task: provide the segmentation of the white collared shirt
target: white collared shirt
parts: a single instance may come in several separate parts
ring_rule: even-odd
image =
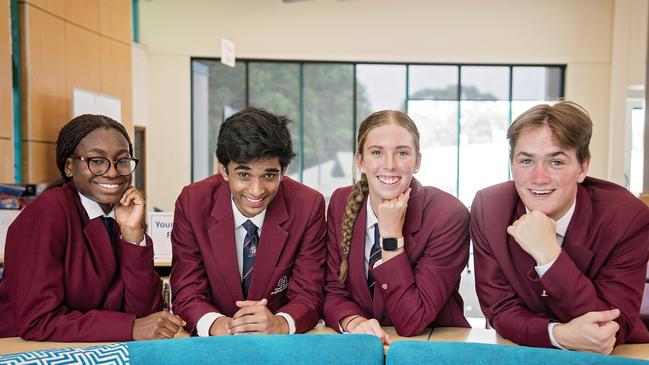
[[[105,213],[98,203],[90,199],[78,191],[79,198],[90,220],[100,217],[106,217],[110,218],[115,219],[115,211],[113,207],[109,213]],[[144,237],[142,241],[139,243],[132,242],[127,240],[127,242],[140,246],[146,246],[146,237]],[[122,238],[120,235],[120,239]]]
[[[248,219],[258,227],[257,233],[260,238],[267,209],[265,209],[256,216],[249,218],[242,214],[237,207],[233,199],[231,199],[231,207],[233,214],[236,251],[240,278],[242,281],[243,273],[243,246],[247,232],[243,225]],[[219,318],[225,316],[217,312],[208,312],[201,317],[197,322],[196,329],[198,336],[203,337],[209,336],[209,330],[214,321]],[[281,316],[287,321],[289,329],[289,334],[294,334],[296,329],[294,320],[288,313],[279,312],[275,315]]]
[[[365,238],[364,263],[365,274],[366,278],[368,277],[369,267],[369,258],[370,260],[372,246],[374,245],[374,239],[375,235],[374,230],[375,229],[374,225],[377,224],[376,229],[378,229],[378,220],[375,214],[372,209],[370,201],[371,197],[368,196],[367,202],[367,206]],[[375,262],[373,269],[377,267],[382,263],[382,259],[380,259]]]

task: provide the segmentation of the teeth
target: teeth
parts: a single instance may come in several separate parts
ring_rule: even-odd
[[[387,184],[394,184],[398,182],[401,178],[402,177],[396,176],[379,176],[377,177],[382,183]]]
[[[106,184],[98,183],[98,185],[100,185],[102,187],[109,189],[113,189],[117,188],[120,184]]]
[[[548,189],[544,190],[531,190],[532,193],[538,195],[548,195],[552,193],[554,191],[551,189]]]
[[[247,197],[246,198],[246,199],[253,203],[258,203],[262,201],[262,198],[256,199],[251,198]]]

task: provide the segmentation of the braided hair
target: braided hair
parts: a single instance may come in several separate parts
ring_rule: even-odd
[[[341,228],[341,244],[342,258],[340,266],[339,280],[342,284],[346,280],[348,272],[348,258],[350,250],[353,229],[363,202],[369,191],[368,181],[365,173],[361,173],[361,177],[354,185],[352,190],[348,196]],[[420,151],[419,132],[414,122],[403,112],[392,110],[383,110],[371,114],[360,124],[357,140],[357,147],[356,156],[362,156],[365,143],[368,135],[371,130],[386,124],[395,124],[404,127],[412,136],[417,156],[420,156]]]
[[[124,136],[128,143],[130,156],[133,156],[133,147],[129,136],[123,125],[114,120],[109,117],[102,115],[84,114],[76,117],[71,120],[60,130],[57,141],[56,150],[56,160],[57,166],[61,175],[61,179],[51,185],[50,188],[61,185],[71,179],[65,172],[66,161],[73,153],[77,146],[85,136],[97,129],[102,127],[106,129],[113,128],[120,132]]]

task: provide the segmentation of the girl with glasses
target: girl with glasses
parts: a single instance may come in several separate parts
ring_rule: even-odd
[[[137,165],[129,135],[121,124],[105,116],[87,114],[76,117],[61,129],[57,140],[56,159],[62,179],[53,185],[24,209],[9,228],[6,241],[4,278],[0,282],[0,337],[19,336],[28,340],[51,341],[125,341],[174,337],[184,323],[181,318],[162,310],[161,282],[153,267],[153,251],[151,239],[144,232],[144,197],[131,185],[132,173]]]

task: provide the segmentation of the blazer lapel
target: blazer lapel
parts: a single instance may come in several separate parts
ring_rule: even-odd
[[[214,204],[210,215],[213,219],[213,223],[208,229],[208,233],[211,246],[214,253],[215,262],[209,264],[216,266],[221,274],[224,284],[231,296],[235,300],[244,300],[237,259],[236,244],[234,229],[234,222],[233,213],[231,207],[231,195],[228,184],[223,181],[215,193],[214,200]]]
[[[257,255],[254,265],[249,291],[248,297],[260,300],[264,297],[265,293],[270,292],[275,287],[276,283],[270,283],[270,280],[288,237],[288,232],[281,226],[284,222],[288,221],[289,217],[284,198],[284,194],[281,183],[277,194],[269,205],[265,217],[262,228]]]
[[[117,265],[114,248],[107,231],[100,217],[88,221],[84,229],[84,235],[88,244],[88,249],[92,252],[90,256],[97,271],[103,280],[104,286],[104,292],[108,292],[109,287],[112,283],[116,271]]]
[[[592,203],[587,191],[580,184],[578,187],[575,210],[572,217],[563,240],[562,249],[565,250],[582,273],[586,274],[594,255],[591,250],[593,242],[592,223],[593,218],[592,211]]]

